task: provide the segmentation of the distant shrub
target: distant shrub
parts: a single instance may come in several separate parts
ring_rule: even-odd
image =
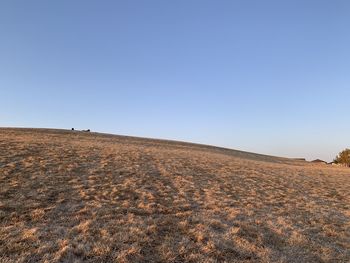
[[[340,164],[344,165],[348,167],[350,167],[350,149],[346,149],[342,151],[335,157],[334,162]]]

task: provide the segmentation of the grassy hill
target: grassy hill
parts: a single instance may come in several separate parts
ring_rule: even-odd
[[[306,162],[189,143],[71,131],[39,129],[4,129],[0,130],[0,262],[350,262],[350,169],[310,164]]]

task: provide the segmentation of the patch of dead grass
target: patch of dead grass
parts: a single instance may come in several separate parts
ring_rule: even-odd
[[[350,261],[350,169],[311,165],[302,162],[198,145],[125,137],[50,130],[0,129],[0,262],[346,262]]]

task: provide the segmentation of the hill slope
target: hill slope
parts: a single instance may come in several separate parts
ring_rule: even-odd
[[[350,169],[314,165],[304,162],[213,147],[186,143],[67,131],[36,129],[0,129],[0,262],[190,262],[350,262]]]

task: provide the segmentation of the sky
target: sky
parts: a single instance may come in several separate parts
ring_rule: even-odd
[[[204,0],[94,1],[90,0],[32,1],[5,0],[0,2],[0,127],[40,127],[88,129],[99,132],[195,142],[278,156],[332,160],[337,153],[350,145],[350,1],[297,0],[283,1],[210,1]]]

